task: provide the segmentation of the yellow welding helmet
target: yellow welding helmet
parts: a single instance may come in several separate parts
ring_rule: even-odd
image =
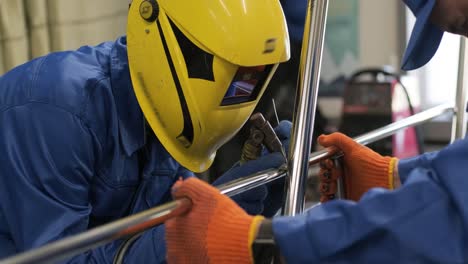
[[[282,9],[278,0],[133,0],[129,12],[127,30],[127,40],[129,67],[134,90],[145,117],[161,143],[180,164],[195,172],[202,172],[209,168],[214,159],[217,149],[235,135],[252,113],[279,63],[288,60],[290,56],[288,31]]]

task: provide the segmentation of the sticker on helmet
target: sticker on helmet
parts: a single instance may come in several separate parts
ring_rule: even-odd
[[[274,38],[270,38],[265,41],[265,47],[263,52],[264,54],[268,53],[272,53],[276,48],[276,39]]]

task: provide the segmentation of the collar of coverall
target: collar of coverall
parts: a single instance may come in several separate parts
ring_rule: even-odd
[[[144,117],[133,90],[129,70],[127,52],[126,39],[125,35],[116,40],[111,51],[111,61],[110,65],[111,71],[111,85],[117,109],[119,121],[119,128],[120,142],[127,156],[131,156],[134,152],[142,147],[145,143],[145,121]]]

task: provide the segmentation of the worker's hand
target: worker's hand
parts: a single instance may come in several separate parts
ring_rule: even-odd
[[[267,184],[268,191],[268,195],[264,201],[264,209],[262,215],[266,217],[271,217],[275,215],[281,207],[283,203],[284,193],[284,189],[285,177],[282,178]],[[276,128],[274,129],[276,134],[281,141],[286,155],[288,154],[289,148],[290,138],[292,123],[286,120],[282,120]],[[273,159],[280,159],[277,152],[273,154],[263,154],[266,155],[276,155],[270,157]],[[283,158],[283,163],[285,162]]]
[[[269,217],[278,211],[282,204],[282,200],[284,187],[284,178],[265,185],[234,196],[231,198],[250,214],[254,215],[258,214],[262,214]],[[282,154],[278,152],[272,153],[265,152],[262,156],[255,160],[249,161],[241,165],[238,164],[229,170],[216,180],[213,185],[217,186],[239,178],[251,175],[258,172],[273,168],[278,168],[284,164],[285,160]],[[281,121],[279,126],[275,127],[275,131],[281,141],[282,141],[283,147],[289,146],[289,138],[291,127],[291,123],[288,121]]]
[[[359,144],[352,139],[340,133],[334,133],[330,135],[321,135],[318,139],[318,143],[324,147],[334,147],[337,151],[341,150],[344,153],[343,162],[345,193],[345,198],[357,201],[366,192],[371,188],[378,187],[393,189],[393,172],[397,159],[390,157],[384,157],[368,148]],[[319,174],[321,182],[320,186],[321,196],[321,201],[324,202],[328,200],[329,196],[336,192],[336,179],[340,176],[340,172],[333,166],[333,162],[329,160],[321,163],[321,168]]]
[[[173,194],[174,198],[188,197],[192,202],[192,207],[189,212],[166,221],[167,263],[253,263],[251,246],[259,225],[264,218],[260,216],[253,217],[247,214],[230,199],[224,195],[220,194],[219,190],[195,178],[191,178],[176,183],[173,188]]]
[[[290,121],[286,120],[282,120],[274,129],[275,132],[278,138],[281,142],[286,155],[288,154],[290,139],[292,124]],[[270,154],[266,148],[264,148],[261,155],[265,155]]]
[[[259,158],[256,160],[249,161],[240,166],[238,165],[233,167],[212,183],[216,186],[265,170],[272,168],[276,168],[280,166],[284,163],[284,159],[280,153],[273,153]],[[231,198],[248,213],[253,215],[260,214],[264,211],[264,202],[268,194],[268,186],[261,186],[236,195]]]

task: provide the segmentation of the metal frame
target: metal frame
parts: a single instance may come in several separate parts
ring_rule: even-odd
[[[177,200],[121,219],[111,223],[103,225],[82,233],[44,246],[0,261],[1,264],[49,263],[65,259],[68,257],[75,255],[117,239],[127,237],[138,233],[158,225],[167,219],[175,215],[181,214],[190,208],[190,204],[183,200]],[[365,145],[376,141],[391,135],[402,129],[423,123],[441,115],[455,112],[454,107],[450,104],[443,104],[367,133],[353,139],[361,144]],[[277,169],[271,169],[260,172],[247,177],[235,180],[219,186],[221,193],[231,196],[238,194],[286,176],[288,170],[284,167]],[[320,151],[312,153],[310,158],[306,161],[309,165],[313,165],[324,159],[332,157],[333,154],[328,148]]]
[[[308,173],[308,162],[309,156],[312,139],[315,117],[320,76],[322,53],[328,6],[328,0],[309,0],[304,32],[301,54],[306,54],[300,58],[299,77],[292,123],[292,133],[290,144],[288,166],[288,175],[287,183],[285,187],[286,197],[283,209],[283,214],[292,216],[303,211],[306,185],[306,181]]]
[[[302,52],[306,51],[306,56],[301,57],[301,68],[294,120],[290,151],[291,160],[286,167],[268,170],[240,179],[219,186],[221,193],[232,196],[283,177],[289,172],[291,176],[288,181],[290,187],[285,205],[285,214],[293,215],[301,212],[303,208],[304,194],[304,181],[308,166],[318,163],[320,160],[331,157],[332,153],[327,149],[312,154],[309,159],[310,141],[313,130],[321,60],[325,22],[327,12],[328,0],[309,0],[304,43]],[[58,261],[83,252],[114,240],[138,233],[160,224],[169,218],[185,212],[190,209],[191,203],[187,200],[177,200],[93,229],[82,233],[0,261],[0,264],[41,263]],[[460,138],[464,136],[464,131],[458,127],[466,126],[464,110],[466,101],[466,91],[464,81],[460,79],[465,71],[465,46],[464,39],[460,50],[464,60],[460,59],[459,78],[457,89],[457,96],[461,96],[454,107],[450,104],[446,104],[435,107],[360,136],[354,139],[361,144],[368,144],[391,135],[404,128],[420,124],[446,113],[451,113],[455,115],[453,129],[462,132],[453,133],[453,138]]]
[[[466,112],[468,109],[466,109],[467,95],[467,82],[466,78],[468,78],[468,61],[466,60],[468,51],[466,48],[466,38],[461,36],[460,41],[460,46],[458,68],[457,86],[455,99],[456,103],[456,107],[455,109],[456,113],[453,117],[452,122],[452,131],[451,142],[457,139],[465,137],[467,128]]]

